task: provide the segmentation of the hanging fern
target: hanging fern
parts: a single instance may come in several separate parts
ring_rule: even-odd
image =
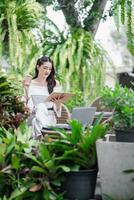
[[[121,17],[121,21],[123,25],[125,22],[125,9],[126,3],[125,5],[126,1],[125,0],[121,0],[120,3],[121,9],[120,13]]]
[[[95,43],[90,33],[82,29],[72,29],[67,38],[62,42],[57,44],[56,48],[54,47],[55,48],[52,55],[55,65],[57,71],[59,76],[62,77],[62,85],[64,85],[64,90],[82,91],[84,97],[87,101],[91,100],[95,97],[99,95],[100,91],[104,84],[105,76],[105,69],[106,65],[105,60],[105,53],[99,45]],[[51,48],[53,48],[52,43],[50,47]],[[50,51],[47,46],[48,52],[50,52]]]
[[[126,6],[127,12],[127,32],[128,44],[128,48],[131,54],[134,56],[134,35],[132,31],[132,4],[131,0],[127,0],[127,8]]]
[[[128,43],[127,45],[129,50],[132,55],[134,55],[134,34],[132,30],[132,0],[114,0],[113,2],[114,12],[113,12],[117,27],[119,30],[120,23],[122,24],[126,24],[127,30],[127,37]]]
[[[34,65],[38,56],[39,56],[40,52],[42,49],[38,47],[37,42],[37,38],[35,38],[33,32],[33,28],[39,28],[39,22],[43,17],[43,12],[44,10],[42,6],[35,0],[1,0],[0,3],[1,12],[0,15],[0,40],[2,44],[2,46],[0,43],[0,53],[1,57],[3,57],[7,59],[6,61],[8,62],[9,66],[8,70],[9,74],[17,78],[17,79],[21,79],[24,75],[25,74],[31,72],[31,67],[32,69]]]

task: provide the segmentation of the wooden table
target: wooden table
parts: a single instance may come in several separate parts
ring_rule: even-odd
[[[107,120],[112,116],[113,112],[95,112],[95,116],[94,121],[96,120],[98,116],[102,113],[104,114],[102,118],[102,122],[105,122],[103,121]]]

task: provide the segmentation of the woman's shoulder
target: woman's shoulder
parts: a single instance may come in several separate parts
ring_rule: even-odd
[[[36,79],[32,79],[31,81],[31,85],[34,84],[32,85],[37,85],[37,83]]]
[[[37,79],[33,79],[32,81],[31,79],[31,82],[29,86],[29,88],[45,88],[47,86],[43,86],[39,84],[36,80]]]
[[[37,80],[36,79],[32,79],[30,85],[31,86],[36,86],[34,87],[38,86],[41,87],[41,86]]]

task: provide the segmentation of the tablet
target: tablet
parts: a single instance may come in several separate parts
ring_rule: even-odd
[[[71,98],[73,95],[72,93],[60,92],[55,92],[51,93],[48,97],[48,100],[51,101],[55,100],[56,98],[59,102],[63,103]]]

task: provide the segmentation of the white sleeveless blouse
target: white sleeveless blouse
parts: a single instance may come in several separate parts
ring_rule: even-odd
[[[32,95],[43,95],[47,97],[48,95],[49,97],[48,87],[46,86],[38,86],[34,84],[30,84],[28,91],[28,95],[29,99],[28,102],[28,106],[32,112],[33,108],[34,110],[34,104],[32,99]],[[62,90],[60,86],[55,86],[53,91],[56,92],[61,92]],[[54,103],[52,102],[47,102],[45,103],[47,107],[53,107],[54,105]]]

